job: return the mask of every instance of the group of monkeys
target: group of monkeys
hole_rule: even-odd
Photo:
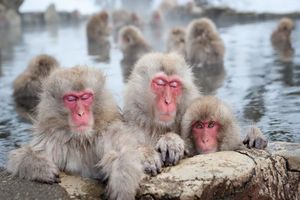
[[[119,39],[125,60],[127,56],[134,58],[131,71],[127,81],[124,96],[124,106],[121,112],[111,93],[106,87],[106,80],[102,71],[84,66],[77,66],[70,68],[61,68],[56,59],[48,55],[40,55],[32,59],[27,68],[14,82],[14,97],[16,104],[32,111],[33,123],[33,138],[29,144],[10,152],[6,169],[14,175],[25,179],[48,183],[59,183],[59,171],[100,180],[106,183],[107,199],[134,199],[144,172],[153,176],[161,172],[162,167],[176,165],[183,158],[200,154],[204,154],[227,150],[237,150],[245,147],[263,149],[267,146],[267,141],[257,127],[251,127],[243,142],[240,138],[240,130],[237,122],[229,106],[215,96],[205,96],[200,93],[198,88],[195,84],[192,68],[214,65],[223,62],[224,46],[211,19],[204,18],[195,20],[188,26],[187,35],[180,39],[183,29],[177,29],[170,32],[175,39],[170,39],[168,47],[171,52],[163,53],[151,53],[145,50],[149,48],[138,28],[132,26],[120,28]],[[288,29],[285,24],[280,24],[277,33],[273,34],[272,41],[284,41],[282,33]],[[103,33],[107,34],[106,30],[91,26],[88,22],[88,36],[92,37]],[[92,17],[104,17],[107,21],[107,16],[103,12]],[[89,33],[91,29],[95,30],[94,34]],[[180,46],[183,41],[185,47]]]

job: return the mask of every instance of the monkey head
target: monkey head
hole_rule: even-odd
[[[158,53],[149,53],[144,56],[137,62],[128,82],[126,95],[125,96],[125,107],[129,108],[128,104],[132,104],[131,109],[139,109],[139,111],[135,111],[134,115],[142,115],[140,116],[148,119],[157,125],[165,126],[169,126],[178,120],[178,116],[180,116],[186,106],[188,101],[196,95],[197,95],[196,88],[194,88],[193,77],[190,69],[185,62],[182,56],[175,53],[166,54]],[[136,97],[131,96],[135,92]]]
[[[47,123],[52,120],[56,120],[57,129],[67,130],[72,134],[86,136],[92,133],[94,129],[98,129],[93,124],[103,124],[100,120],[104,119],[105,112],[102,111],[106,104],[110,104],[107,100],[107,91],[104,89],[105,79],[101,71],[78,66],[73,68],[56,70],[49,76],[43,85],[43,91],[41,97],[42,101],[38,106],[38,118],[40,123],[42,123],[40,127],[47,127]]]
[[[215,24],[209,19],[207,18],[200,18],[202,19],[197,19],[192,21],[189,25],[187,29],[187,40],[207,40],[207,39],[211,40],[215,39],[217,31],[216,28]]]
[[[291,32],[294,28],[294,21],[293,23],[292,19],[286,17],[282,18],[279,22],[278,27],[278,31],[287,32],[287,33],[291,33]]]
[[[33,76],[38,77],[45,77],[49,75],[53,70],[59,67],[59,63],[58,62],[54,57],[44,54],[43,54],[33,58],[30,62],[28,66],[29,71]]]
[[[144,41],[142,32],[136,27],[132,25],[130,25],[122,28],[119,33],[119,40],[118,38],[120,48],[122,51],[126,51],[127,48],[132,47],[139,43],[139,41],[142,41],[143,39]]]
[[[230,108],[217,98],[213,96],[204,96],[195,100],[188,108],[182,120],[182,137],[187,143],[188,150],[192,155],[199,154],[203,154],[210,153],[223,150],[233,150],[237,148],[241,143],[239,133],[239,129],[235,119]]]

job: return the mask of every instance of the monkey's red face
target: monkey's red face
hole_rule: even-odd
[[[205,154],[209,153],[216,152],[218,148],[217,136],[220,128],[220,124],[218,122],[206,120],[204,121],[197,121],[193,123],[192,128],[192,133],[194,140],[195,145],[198,152],[198,153]]]
[[[91,109],[91,108],[94,98],[93,92],[89,90],[83,90],[85,91],[75,92],[70,92],[65,94],[63,98],[64,104],[64,105],[70,112],[69,120],[71,127],[71,129],[77,132],[84,132],[91,128],[93,121],[93,115]]]
[[[176,75],[168,76],[164,74],[159,74],[152,79],[151,85],[151,89],[152,91],[155,95],[156,96],[155,101],[155,108],[156,116],[159,121],[166,122],[171,122],[175,119],[177,106],[177,99],[181,96],[182,92],[182,82],[180,77]]]

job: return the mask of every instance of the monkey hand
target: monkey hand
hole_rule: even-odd
[[[255,127],[251,127],[246,137],[243,141],[243,145],[244,144],[249,148],[265,149],[267,145],[268,141],[267,140],[263,135],[259,128]]]
[[[32,168],[31,172],[29,172],[28,176],[31,176],[34,181],[51,184],[56,183],[60,183],[59,172],[59,171],[55,164],[52,162],[46,159],[44,160],[40,160],[40,162],[33,164],[36,166],[32,166]]]
[[[166,167],[167,166],[175,165],[183,158],[184,154],[184,148],[185,150],[184,140],[177,134],[170,132],[161,137],[157,143],[156,148],[157,151],[160,152],[162,161]]]
[[[162,164],[162,162],[159,154],[152,146],[148,146],[144,145],[139,147],[140,152],[141,152],[143,157],[142,162],[145,173],[149,174],[150,175],[155,176],[159,173],[161,172]]]

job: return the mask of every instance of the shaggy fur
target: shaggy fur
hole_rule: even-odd
[[[187,107],[199,94],[197,89],[193,82],[193,77],[190,69],[181,56],[175,53],[166,54],[158,53],[151,53],[142,57],[137,63],[130,77],[125,90],[124,109],[124,119],[126,120],[127,124],[138,129],[137,136],[142,142],[150,147],[154,147],[161,153],[162,159],[168,151],[170,158],[169,162],[167,157],[163,162],[168,164],[169,163],[176,164],[178,155],[182,156],[183,152],[183,145],[182,140],[179,135],[181,119],[184,112]],[[182,95],[178,97],[176,115],[174,121],[168,123],[164,123],[156,119],[154,111],[155,105],[155,95],[151,92],[150,84],[153,77],[159,73],[163,73],[167,75],[179,75],[182,79]],[[172,157],[174,152],[174,157]]]
[[[183,117],[182,122],[181,136],[185,140],[186,144],[186,149],[191,156],[199,154],[196,149],[194,145],[193,137],[191,132],[193,122],[198,121],[210,120],[218,122],[221,126],[217,138],[218,146],[217,151],[234,150],[244,148],[244,147],[240,138],[240,129],[238,124],[231,110],[228,105],[227,105],[216,97],[212,96],[202,96],[202,97],[195,99],[193,103],[189,106],[186,112]],[[267,141],[260,131],[257,127],[252,127],[249,131],[244,141],[244,144],[247,144],[249,148],[254,147],[260,149],[264,149],[267,145]]]
[[[179,27],[174,27],[176,28],[171,29],[168,36],[167,43],[167,52],[173,52],[173,51],[178,53],[183,56],[185,56],[186,53],[185,52],[186,45],[185,38],[185,31],[184,29]]]
[[[214,23],[210,19],[206,18],[203,18],[194,20],[188,25],[186,37],[186,54],[188,62],[193,66],[199,67],[203,66],[223,63],[224,54],[225,50],[224,44],[218,33]]]
[[[39,102],[39,95],[42,90],[41,86],[43,82],[50,74],[53,71],[59,67],[59,63],[54,57],[47,55],[40,55],[31,59],[27,67],[24,72],[17,77],[14,81],[13,86],[13,96],[15,101],[17,105],[23,108],[29,112],[33,112]]]
[[[107,193],[110,199],[133,199],[142,174],[141,157],[137,149],[137,141],[131,134],[130,130],[123,125],[117,106],[111,94],[105,87],[105,79],[101,71],[82,67],[73,67],[75,68],[57,70],[45,81],[38,110],[37,120],[34,124],[34,129],[33,138],[30,144],[19,149],[10,152],[7,168],[12,174],[26,179],[52,183],[57,181],[57,175],[59,171],[97,179],[108,180],[107,185]],[[64,107],[62,99],[65,93],[71,91],[80,91],[88,88],[94,92],[94,101],[92,106],[92,110],[94,119],[93,124],[88,131],[81,133],[72,132],[69,122],[69,110]]]

